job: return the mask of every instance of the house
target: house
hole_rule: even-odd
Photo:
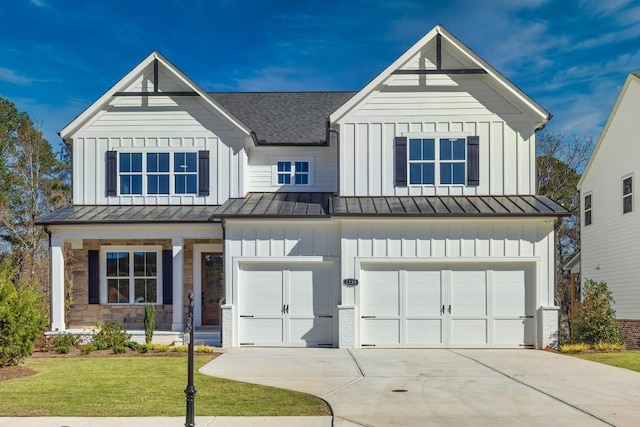
[[[631,348],[640,348],[640,263],[638,257],[640,250],[640,216],[634,194],[636,190],[635,175],[640,173],[640,146],[635,140],[640,131],[638,117],[640,110],[640,73],[631,73],[627,78],[577,186],[580,193],[581,232],[580,273],[582,284],[589,279],[606,282],[615,300],[614,306],[624,342]]]
[[[111,319],[131,330],[141,329],[145,304],[157,304],[157,337],[182,335],[187,294],[194,291],[196,327],[222,329],[222,346],[421,347],[543,348],[557,341],[558,307],[554,306],[554,219],[569,212],[547,197],[536,195],[535,136],[550,118],[550,114],[441,26],[437,26],[358,92],[207,93],[157,52],[152,53],[60,132],[63,139],[73,147],[73,203],[40,219],[51,235],[52,330],[80,330]],[[73,300],[68,318],[64,314],[64,243],[73,247]]]

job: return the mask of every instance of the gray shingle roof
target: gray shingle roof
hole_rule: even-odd
[[[98,223],[205,223],[213,220],[212,214],[217,206],[131,206],[77,205],[66,205],[38,219],[37,224],[42,225]]]
[[[277,145],[326,145],[326,121],[330,114],[336,110],[357,92],[248,92],[240,93],[209,92],[210,97],[254,132],[260,144]]]

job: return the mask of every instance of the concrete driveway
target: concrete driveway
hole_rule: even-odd
[[[306,392],[323,398],[330,404],[334,414],[334,426],[556,426],[640,426],[640,373],[542,351],[526,350],[376,350],[243,348],[230,350],[202,368],[201,372],[209,375]]]

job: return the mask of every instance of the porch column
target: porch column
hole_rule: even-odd
[[[184,254],[183,249],[184,241],[182,237],[175,237],[172,239],[173,253],[173,310],[172,331],[183,331],[184,312],[183,279],[183,274]]]
[[[50,312],[51,318],[51,331],[65,331],[64,306],[64,259],[63,254],[64,240],[58,237],[52,237],[50,247],[50,296],[51,308]]]

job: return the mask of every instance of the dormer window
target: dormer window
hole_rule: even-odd
[[[274,172],[273,181],[274,185],[283,186],[305,186],[312,185],[313,177],[313,163],[311,159],[279,159],[274,162]]]

